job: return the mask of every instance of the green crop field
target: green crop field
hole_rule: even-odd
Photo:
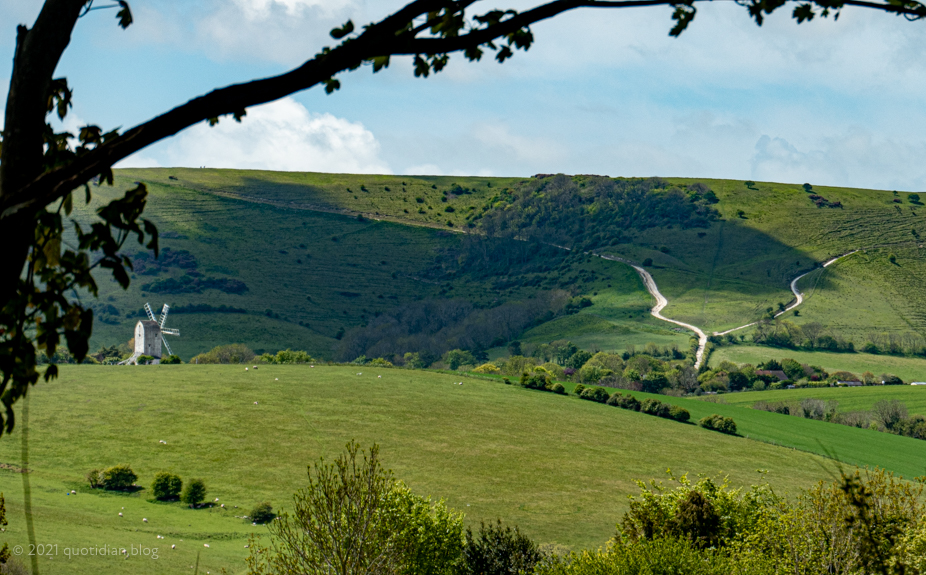
[[[861,353],[836,353],[815,351],[811,352],[774,348],[761,346],[736,345],[717,348],[711,355],[710,364],[713,368],[724,360],[739,364],[748,363],[754,365],[770,359],[780,360],[786,358],[790,358],[801,363],[819,366],[831,373],[838,371],[848,371],[858,375],[868,371],[878,376],[884,373],[897,375],[906,382],[917,381],[926,381],[926,359]]]
[[[917,414],[926,415],[926,388],[918,386],[869,386],[852,388],[831,388],[776,390],[756,392],[725,394],[721,398],[727,404],[750,407],[757,401],[799,401],[806,398],[811,398],[838,402],[838,412],[869,411],[876,402],[884,400],[897,400],[903,402],[911,415]]]
[[[538,541],[597,548],[611,536],[637,480],[660,479],[670,467],[674,473],[728,475],[736,486],[766,481],[781,492],[792,493],[836,472],[834,462],[818,456],[585,401],[452,374],[363,367],[264,366],[246,371],[243,366],[179,366],[137,367],[65,366],[59,379],[30,391],[29,464],[37,541],[59,545],[58,555],[41,559],[43,573],[151,573],[191,568],[200,553],[200,572],[241,572],[247,534],[265,531],[236,518],[264,499],[280,509],[304,482],[306,466],[321,456],[334,457],[351,438],[365,445],[380,443],[386,464],[418,494],[445,497],[451,506],[465,512],[469,523],[498,518],[515,523]],[[186,479],[202,477],[218,507],[195,510],[149,500],[148,492],[116,494],[88,490],[83,478],[90,469],[128,462],[139,475],[139,484],[148,487],[155,472],[169,469]],[[829,440],[827,424],[788,421],[787,431],[763,440],[803,434],[812,451],[815,436],[847,460],[854,458],[906,473],[914,468],[925,442],[844,428],[845,438]],[[0,489],[6,496],[9,524],[5,539],[12,545],[26,543],[22,509],[21,426],[10,436],[0,438]],[[159,558],[63,557],[63,548],[157,546]],[[679,399],[690,405],[694,415],[732,409],[745,435],[760,437],[764,412]],[[906,467],[888,454],[905,452]]]

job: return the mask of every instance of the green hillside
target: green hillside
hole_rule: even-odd
[[[650,270],[670,305],[663,313],[711,331],[727,329],[759,319],[767,308],[790,301],[789,280],[834,255],[861,248],[861,252],[806,277],[799,285],[808,297],[791,321],[821,323],[834,335],[861,344],[884,334],[926,334],[926,251],[919,239],[926,231],[923,209],[905,194],[855,189],[814,188],[810,194],[798,185],[685,179],[616,181],[630,191],[613,191],[613,181],[589,176],[517,178],[375,176],[164,168],[117,170],[117,190],[143,180],[152,192],[146,214],[159,225],[163,246],[173,252],[174,259],[136,273],[128,293],[105,280],[92,346],[126,342],[146,300],[156,307],[166,301],[178,311],[168,323],[184,334],[170,341],[184,359],[220,343],[239,342],[258,350],[302,347],[321,357],[344,359],[356,349],[380,350],[369,340],[383,313],[397,318],[423,300],[465,302],[479,311],[561,290],[590,297],[595,305],[580,310],[587,320],[556,313],[552,323],[478,344],[488,348],[516,336],[532,343],[569,337],[590,349],[617,350],[650,342],[687,348],[690,334],[647,315],[652,302],[635,273],[623,264],[581,255],[587,250],[654,262]],[[373,324],[348,346],[335,336]],[[522,325],[529,328],[550,318],[541,315]],[[100,187],[99,199],[112,196],[116,190]],[[719,201],[707,200],[708,187]]]
[[[201,552],[200,572],[216,572],[223,567],[240,574],[247,534],[264,530],[237,518],[263,499],[281,508],[305,479],[306,466],[321,456],[334,457],[352,437],[364,445],[379,442],[386,464],[417,493],[446,498],[449,505],[466,513],[469,524],[498,519],[517,524],[536,540],[581,548],[601,546],[610,536],[639,480],[660,479],[670,467],[674,473],[729,475],[735,486],[767,481],[779,492],[791,493],[833,473],[833,463],[810,454],[603,405],[484,380],[419,371],[349,367],[267,366],[245,371],[243,366],[183,366],[132,367],[65,366],[59,379],[30,391],[29,465],[37,540],[69,547],[142,545],[159,548],[159,559],[82,557],[68,561],[60,555],[41,559],[43,573],[159,573],[189,569]],[[148,492],[117,494],[88,490],[83,476],[92,468],[128,462],[147,488],[156,472],[169,469],[185,478],[203,477],[216,507],[191,511],[178,503],[153,503]],[[26,542],[22,514],[21,437],[22,427],[0,441],[0,489],[5,495],[10,524],[4,536],[11,546]],[[906,439],[877,433],[883,451],[907,450]]]
[[[731,405],[750,407],[757,401],[778,402],[811,398],[838,402],[838,412],[869,411],[877,401],[888,400],[897,400],[903,402],[911,415],[926,415],[926,389],[919,386],[870,386],[872,387],[776,390],[751,393],[727,394],[722,397],[723,401]]]

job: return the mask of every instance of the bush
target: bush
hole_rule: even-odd
[[[642,263],[643,266],[645,267],[649,267],[653,265],[653,261],[652,258],[645,258]]]
[[[574,391],[575,394],[581,396],[582,392],[586,389],[586,386],[580,383],[575,386]]]
[[[669,413],[669,418],[681,422],[685,422],[689,421],[691,416],[689,411],[679,406],[671,406]]]
[[[491,363],[486,363],[477,367],[473,370],[475,373],[496,374],[500,373],[501,371],[495,364]]]
[[[102,487],[107,490],[129,490],[134,487],[138,477],[127,464],[121,464],[105,469],[100,475],[101,480],[100,482]]]
[[[391,368],[395,366],[392,363],[385,359],[381,357],[371,360],[368,364],[369,366],[374,367]]]
[[[641,406],[641,402],[634,397],[629,395],[621,397],[619,393],[614,394],[619,396],[612,405],[624,409],[635,411],[640,411]]]
[[[461,561],[456,572],[460,575],[524,575],[533,573],[536,565],[543,559],[543,555],[536,543],[519,531],[517,527],[503,527],[500,521],[495,525],[482,523],[476,536],[467,528]]]
[[[168,472],[160,472],[156,474],[152,484],[152,494],[156,500],[174,500],[178,499],[182,490],[182,481],[179,476]]]
[[[204,501],[207,493],[205,484],[202,479],[192,479],[183,489],[180,498],[181,501],[191,507],[195,507]]]
[[[731,417],[724,417],[718,414],[711,414],[713,415],[701,419],[698,424],[703,428],[721,432],[722,433],[734,435],[737,433],[737,428],[735,423]]]
[[[288,349],[279,351],[275,354],[264,353],[260,358],[261,363],[280,364],[294,364],[315,363],[315,359],[305,351]]]
[[[520,385],[529,389],[544,390],[548,390],[548,386],[550,385],[550,380],[545,374],[539,373],[528,374],[523,373],[520,380]]]
[[[171,354],[161,359],[160,364],[182,364],[182,361],[180,357],[174,354]]]
[[[606,403],[609,398],[609,393],[604,387],[590,387],[585,389],[580,393],[580,398],[600,403]]]
[[[557,394],[563,395],[567,394],[565,387],[560,383],[556,382],[550,386],[550,391],[551,391]]]
[[[643,401],[640,407],[640,412],[645,414],[652,415],[659,417],[668,418],[669,416],[670,406],[652,398],[648,398]]]
[[[619,403],[623,396],[620,392],[616,392],[610,396],[606,403],[608,405],[617,407]]]
[[[103,487],[102,480],[102,471],[98,469],[93,469],[87,474],[86,478],[88,482],[91,489],[97,489]]]
[[[153,356],[147,355],[140,355],[136,360],[136,364],[146,365],[155,359]]]
[[[884,385],[903,385],[904,383],[902,379],[895,375],[889,374],[882,374],[881,380]]]
[[[255,356],[254,352],[246,346],[241,344],[229,344],[231,345],[218,346],[207,352],[196,356],[189,362],[196,364],[231,364],[250,363],[254,360]]]
[[[272,507],[269,502],[263,502],[256,505],[249,513],[249,518],[253,523],[262,524],[273,520],[277,516],[273,512]]]

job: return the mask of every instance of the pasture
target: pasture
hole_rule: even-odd
[[[736,486],[768,481],[779,492],[792,493],[834,473],[833,462],[811,454],[589,402],[453,374],[363,367],[264,366],[246,372],[243,366],[141,366],[137,367],[63,366],[61,378],[30,391],[29,462],[37,541],[67,547],[146,545],[159,548],[159,559],[96,557],[42,557],[43,573],[152,573],[191,568],[200,553],[200,572],[240,571],[247,535],[264,531],[238,518],[259,501],[270,501],[276,510],[287,505],[292,493],[304,483],[306,467],[321,456],[333,458],[350,439],[381,445],[386,464],[418,494],[445,497],[451,507],[466,512],[468,524],[499,518],[517,524],[536,540],[579,548],[600,546],[609,538],[639,480],[661,479],[669,467],[675,473],[727,475]],[[154,503],[146,490],[128,495],[89,490],[83,478],[91,468],[130,463],[144,488],[161,469],[207,481],[208,497],[227,507],[191,510],[178,503]],[[26,542],[21,500],[21,428],[0,440],[0,490],[6,495],[9,523],[5,539],[12,545]],[[687,400],[694,415],[723,409],[752,414],[748,409]],[[907,450],[905,439],[875,433],[881,451]],[[818,428],[789,426],[790,433],[807,432],[810,445]],[[748,435],[756,433],[742,414],[734,416]]]
[[[859,353],[839,353],[816,351],[801,351],[760,346],[740,345],[717,347],[710,356],[710,366],[715,367],[724,360],[739,364],[757,364],[771,359],[780,360],[786,358],[791,358],[800,363],[818,366],[831,373],[838,371],[848,371],[858,375],[868,371],[878,376],[884,373],[894,374],[908,383],[912,381],[926,381],[926,359],[921,358]]]
[[[906,385],[902,386],[873,386],[846,388],[827,388],[780,390],[726,394],[720,399],[731,405],[750,407],[757,401],[799,401],[806,398],[811,398],[838,402],[838,411],[845,412],[870,410],[877,401],[888,400],[898,400],[905,404],[910,415],[926,415],[926,387]]]

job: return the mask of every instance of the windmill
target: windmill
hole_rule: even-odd
[[[164,347],[167,351],[167,355],[172,355],[172,351],[163,335],[172,335],[179,336],[180,334],[179,330],[167,328],[164,327],[170,307],[166,304],[164,304],[160,314],[160,317],[156,319],[149,304],[146,301],[144,308],[150,321],[155,321],[160,329],[160,337]]]

